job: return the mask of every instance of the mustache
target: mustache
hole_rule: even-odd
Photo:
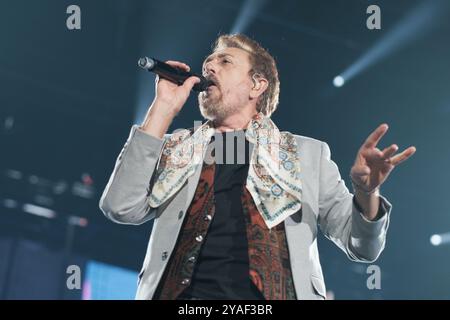
[[[218,80],[215,76],[211,75],[206,75],[205,78],[209,83],[210,81],[210,86],[213,85],[220,88],[220,84]]]

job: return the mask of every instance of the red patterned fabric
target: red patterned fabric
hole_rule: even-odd
[[[292,300],[296,299],[294,286],[291,272],[289,254],[285,232],[284,223],[281,223],[269,230],[266,225],[261,215],[258,211],[250,194],[244,186],[242,197],[243,210],[247,223],[247,231],[249,258],[249,272],[251,279],[267,300]]]
[[[190,283],[183,284],[183,280],[192,278],[195,264],[189,261],[190,256],[198,256],[202,242],[195,241],[198,234],[206,234],[210,221],[203,218],[207,215],[211,215],[212,219],[215,213],[214,200],[214,192],[213,185],[215,168],[215,164],[204,164],[194,197],[188,210],[187,215],[179,235],[175,249],[164,276],[160,283],[161,291],[159,299],[166,300],[175,300]]]
[[[283,300],[296,299],[291,270],[285,233],[284,222],[269,230],[255,204],[251,195],[244,185],[241,199],[247,227],[248,248],[249,256],[249,277],[267,300]],[[204,164],[198,185],[192,202],[189,208],[174,251],[158,288],[159,293],[156,298],[167,300],[175,300],[190,283],[194,271],[195,263],[189,261],[190,256],[198,256],[203,241],[197,241],[195,236],[207,233],[211,219],[205,219],[206,215],[214,218],[215,209],[214,204],[214,164]]]

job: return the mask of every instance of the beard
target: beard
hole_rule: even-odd
[[[209,89],[200,93],[198,96],[199,107],[201,114],[205,119],[213,121],[216,123],[221,123],[225,119],[231,115],[237,112],[239,108],[236,106],[232,106],[228,105],[224,102],[223,95],[217,87],[214,89]]]

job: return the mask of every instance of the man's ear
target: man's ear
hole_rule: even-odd
[[[255,99],[253,98],[257,98],[263,94],[264,92],[268,87],[268,81],[261,75],[257,73],[253,74],[252,79],[254,85],[251,91],[250,92],[250,98]]]

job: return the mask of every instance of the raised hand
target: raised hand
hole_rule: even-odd
[[[360,189],[366,193],[370,193],[378,189],[383,182],[384,182],[395,167],[409,158],[416,152],[416,148],[412,146],[406,149],[402,153],[397,153],[398,149],[397,145],[393,144],[381,151],[381,150],[377,148],[377,144],[388,130],[388,124],[381,124],[376,130],[371,133],[359,150],[354,164],[351,170],[350,176],[355,187]]]

